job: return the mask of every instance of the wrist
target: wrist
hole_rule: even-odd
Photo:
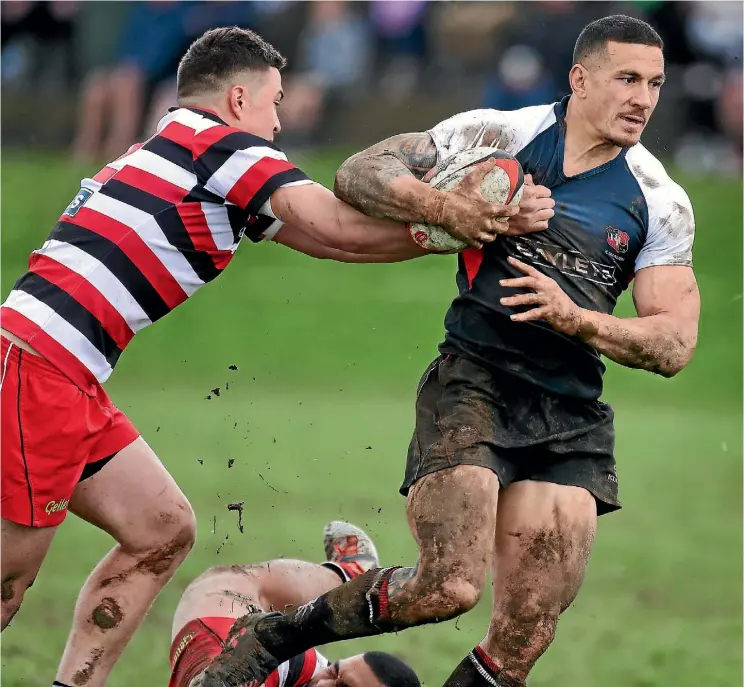
[[[583,341],[588,343],[598,332],[598,324],[595,320],[594,314],[593,312],[583,308],[577,307],[575,320],[576,322],[576,330],[574,335]]]
[[[431,188],[426,198],[423,208],[424,223],[434,226],[442,226],[444,223],[444,212],[447,199],[447,193],[434,188]]]

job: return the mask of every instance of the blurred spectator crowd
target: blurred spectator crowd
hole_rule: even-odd
[[[175,71],[180,57],[191,41],[212,26],[237,25],[255,29],[289,57],[284,79],[287,97],[281,108],[282,145],[361,144],[402,129],[424,128],[457,111],[479,107],[510,109],[552,101],[567,93],[573,43],[581,28],[594,18],[618,12],[646,18],[665,40],[668,78],[646,145],[682,166],[707,173],[740,174],[742,150],[742,3],[705,0],[694,2],[573,2],[569,0],[521,2],[428,2],[424,0],[372,0],[368,2],[271,0],[247,1],[70,1],[38,2],[15,0],[0,3],[4,143],[34,144],[28,137],[35,117],[53,121],[42,144],[70,145],[77,159],[100,160],[118,156],[129,144],[152,132],[158,120],[175,101]]]

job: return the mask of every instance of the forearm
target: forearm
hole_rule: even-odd
[[[420,180],[436,163],[437,151],[429,134],[403,134],[391,138],[351,157],[342,164],[336,175],[334,191],[337,196],[366,215],[406,222],[419,222],[428,223],[436,209],[439,193],[429,185]]]
[[[413,257],[411,250],[412,239],[408,230],[403,224],[367,216],[335,197],[333,193],[319,185],[281,188],[271,196],[272,211],[287,225],[278,234],[286,236],[295,232],[302,232],[321,245],[348,253],[363,254],[393,254]]]
[[[302,247],[285,243],[289,247],[311,257],[345,263],[393,263],[405,261],[421,257],[430,253],[412,243],[403,247],[397,252],[373,253],[355,253],[332,248],[315,242],[312,245],[308,243]]]
[[[350,263],[387,263],[403,261],[419,257],[428,253],[410,239],[409,235],[398,225],[393,225],[398,229],[391,240],[377,241],[367,241],[367,237],[362,237],[356,248],[365,249],[360,252],[355,252],[326,245],[301,229],[294,226],[285,226],[274,236],[274,241],[312,257]],[[399,235],[404,232],[403,238]]]
[[[322,259],[329,259],[338,262],[360,264],[378,264],[402,262],[430,254],[417,246],[413,246],[410,250],[402,251],[398,253],[372,253],[362,254],[352,253],[331,249],[327,249],[319,254],[312,256]]]
[[[345,163],[338,171],[334,189],[336,196],[366,215],[404,222],[415,222],[426,223],[430,211],[432,187],[414,177],[399,160],[392,156],[378,156],[355,159],[360,156],[356,156]]]
[[[426,253],[414,243],[407,227],[403,224],[396,221],[371,217],[361,213],[344,202],[337,200],[338,225],[338,236],[329,236],[323,242],[329,247],[360,255],[389,254],[412,257]]]
[[[647,370],[668,377],[674,376],[689,363],[695,348],[697,337],[696,328],[682,327],[669,315],[661,314],[643,317],[623,318],[582,309],[577,336],[601,353],[615,362],[627,367]]]

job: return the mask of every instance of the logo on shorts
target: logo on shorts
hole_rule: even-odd
[[[628,249],[630,239],[629,234],[613,226],[609,226],[607,229],[607,243],[618,253],[625,253]]]
[[[60,512],[66,510],[70,501],[64,499],[59,501],[51,501],[45,505],[45,511],[49,516],[53,513]]]
[[[196,638],[196,632],[190,632],[184,636],[181,640],[174,653],[172,659],[172,666],[175,667],[181,655],[192,639]]]

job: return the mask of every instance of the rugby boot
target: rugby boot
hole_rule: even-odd
[[[378,552],[370,536],[362,529],[348,522],[338,520],[328,523],[324,528],[324,549],[327,561],[325,565],[337,571],[347,581],[374,568],[380,567]]]

